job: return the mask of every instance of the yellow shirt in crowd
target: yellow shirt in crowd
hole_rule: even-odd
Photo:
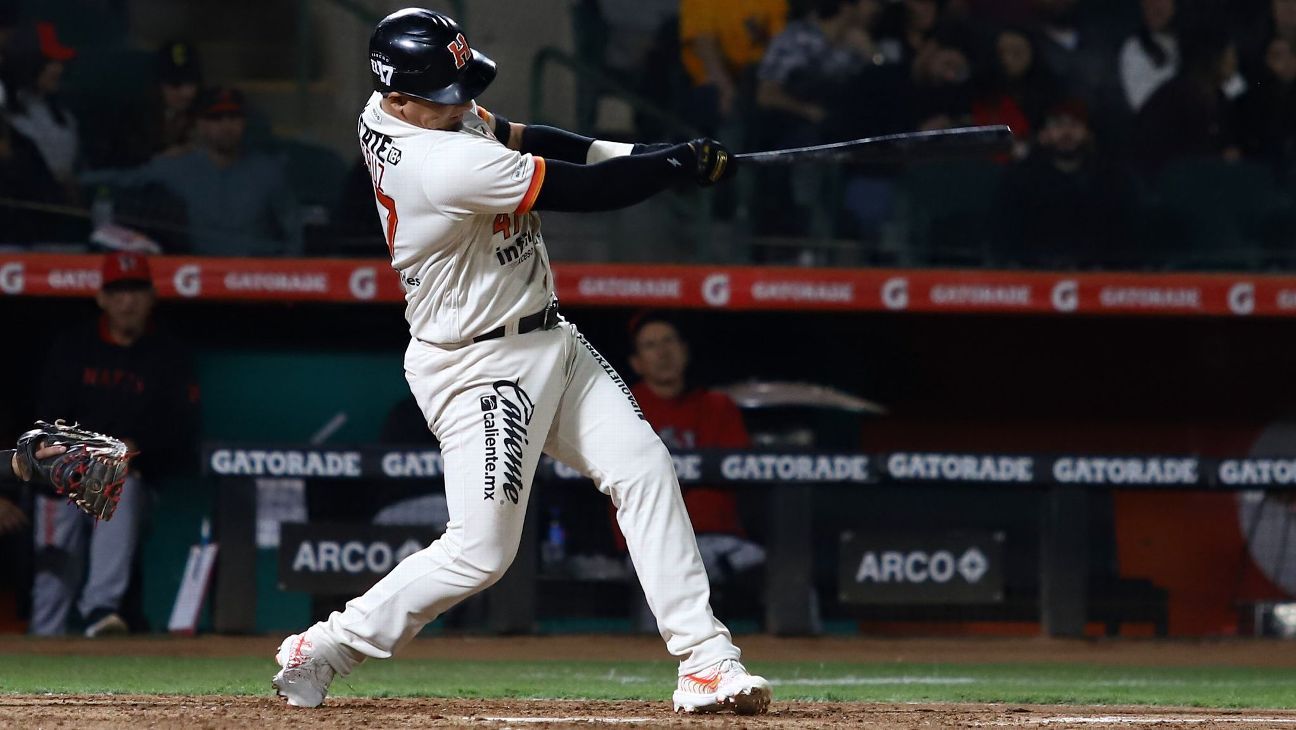
[[[700,85],[710,82],[701,60],[689,45],[691,40],[711,34],[717,38],[723,56],[731,72],[737,73],[759,62],[763,56],[771,38],[785,28],[788,11],[787,0],[681,0],[679,21],[683,64],[694,83]]]

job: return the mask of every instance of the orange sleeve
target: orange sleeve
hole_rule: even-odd
[[[534,204],[543,184],[545,175],[545,160],[543,157],[533,156],[534,168],[530,184],[527,190],[517,208],[515,214],[521,215],[529,212]]]

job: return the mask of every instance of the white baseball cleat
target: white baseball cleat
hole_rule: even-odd
[[[335,673],[331,666],[321,657],[314,655],[312,642],[303,635],[291,635],[281,643],[275,658],[282,669],[271,680],[278,696],[285,698],[289,706],[312,708],[320,706],[324,700]]]
[[[772,691],[769,682],[762,677],[749,673],[740,661],[733,659],[726,659],[702,672],[680,676],[673,697],[674,711],[688,713],[710,713],[730,710],[742,716],[766,713],[772,698]]]

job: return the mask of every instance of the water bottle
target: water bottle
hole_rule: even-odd
[[[546,572],[559,572],[565,559],[565,531],[562,525],[558,508],[552,508],[550,514],[550,520],[545,541],[542,546],[541,559]]]
[[[90,215],[93,228],[97,229],[101,227],[112,223],[114,214],[113,203],[110,190],[105,186],[100,186],[97,191],[91,206]]]

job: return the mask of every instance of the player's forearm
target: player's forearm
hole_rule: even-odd
[[[658,151],[618,157],[591,165],[578,165],[557,161],[547,164],[545,181],[534,206],[537,210],[564,211],[601,211],[622,208],[638,203],[676,184],[693,178],[697,165],[696,155],[687,144],[670,146]]]
[[[519,147],[519,151],[543,157],[547,160],[559,160],[574,164],[594,164],[613,158],[631,154],[634,145],[623,143],[604,141],[584,136],[558,128],[542,125],[526,125],[523,130]]]

